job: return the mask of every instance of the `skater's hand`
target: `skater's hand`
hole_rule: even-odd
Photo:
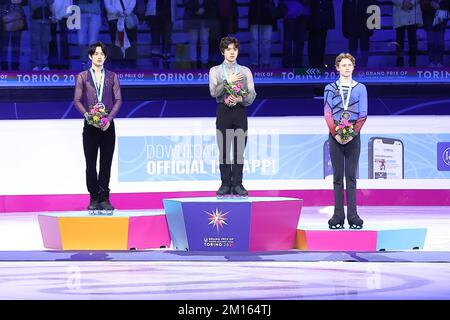
[[[353,140],[353,137],[352,136],[347,139],[348,140],[342,141],[342,144],[346,144]]]
[[[242,97],[234,96],[235,95],[230,95],[229,98],[230,103],[228,104],[231,106],[235,106],[237,103],[242,102]]]
[[[340,135],[336,134],[335,137],[335,139],[338,143],[343,144],[343,143],[342,139]]]
[[[230,78],[229,76],[229,81],[230,83],[234,83],[238,81],[242,81],[243,79],[243,75],[240,73],[239,72],[231,74]]]
[[[108,121],[105,126],[104,125],[101,129],[102,131],[106,131],[109,127],[110,126],[110,122]]]

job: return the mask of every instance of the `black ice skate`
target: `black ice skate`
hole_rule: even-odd
[[[98,210],[99,214],[104,215],[113,215],[113,211],[116,209],[111,205],[109,198],[109,190],[105,190],[101,189],[99,193],[99,206],[98,204],[99,209]]]
[[[99,203],[97,197],[90,196],[90,202],[88,208],[87,207],[89,215],[96,215],[99,208]]]
[[[244,188],[242,184],[235,186],[233,188],[232,194],[237,198],[247,198],[248,196],[248,191]]]
[[[348,214],[347,219],[349,226],[350,229],[362,229],[364,221],[355,213],[356,214],[354,214],[350,216]]]
[[[344,218],[343,214],[342,216],[338,214],[334,213],[332,217],[328,222],[330,230],[331,229],[344,229]]]
[[[230,195],[231,191],[231,187],[228,185],[223,185],[223,183],[217,191],[216,190],[216,195],[218,199],[221,199]]]

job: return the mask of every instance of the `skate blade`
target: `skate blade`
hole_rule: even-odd
[[[102,215],[104,214],[100,211],[102,210],[90,210],[89,213],[89,215],[96,216]]]
[[[102,216],[106,215],[110,216],[113,215],[114,210],[90,210],[88,211],[89,215],[96,216]]]
[[[328,227],[330,228],[328,229],[334,230],[338,230],[345,229],[344,226],[345,225],[333,225]]]

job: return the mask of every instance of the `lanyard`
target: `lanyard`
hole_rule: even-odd
[[[103,90],[104,86],[105,78],[105,70],[103,67],[102,72],[102,77],[100,87],[97,86],[97,83],[94,71],[92,68],[90,70],[94,84],[96,92],[97,97],[97,101],[98,103],[102,103]]]
[[[344,99],[344,95],[343,90],[340,79],[339,78],[338,83],[339,89],[342,100],[343,108],[344,106],[344,111],[347,111],[349,105],[352,88],[353,80],[351,80],[348,92],[347,99]]]
[[[229,83],[228,78],[228,74],[225,67],[225,62],[223,62],[222,65],[223,72],[225,76],[226,81]],[[234,67],[234,72],[235,74],[238,66],[236,62],[236,65]]]

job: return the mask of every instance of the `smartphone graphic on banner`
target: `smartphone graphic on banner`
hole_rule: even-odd
[[[323,176],[324,180],[327,176],[333,176],[333,171],[331,159],[330,154],[330,150],[329,141],[328,139],[324,142],[323,149]],[[359,179],[359,162],[358,164],[357,175],[357,179]]]
[[[403,142],[399,139],[380,137],[373,137],[369,139],[368,154],[369,158],[368,165],[368,175],[369,179],[404,179],[404,147]]]

